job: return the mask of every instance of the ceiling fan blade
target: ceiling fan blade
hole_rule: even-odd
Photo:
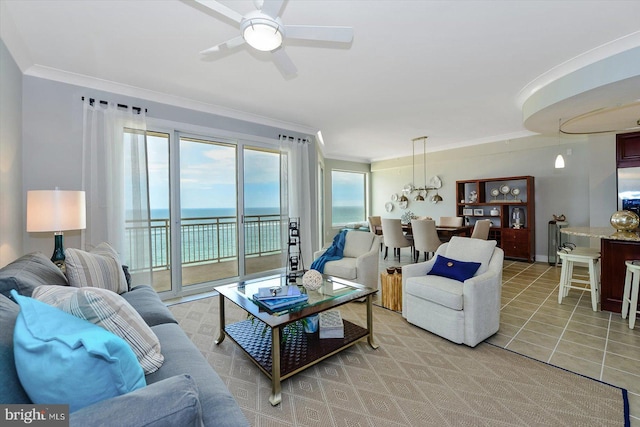
[[[219,52],[219,51],[232,49],[241,45],[245,42],[243,36],[239,36],[222,43],[221,43],[210,48],[204,50],[199,53],[203,54],[207,54],[215,52]]]
[[[278,17],[283,4],[285,0],[264,0],[261,8],[261,12],[265,14],[274,18]]]
[[[214,0],[194,0],[198,3],[206,7],[227,17],[230,19],[239,23],[242,21],[243,17],[241,14],[229,8]]]
[[[291,38],[309,40],[337,42],[343,42],[347,43],[353,40],[353,27],[321,26],[288,25],[287,25],[284,25],[286,38]]]
[[[273,56],[274,63],[284,77],[289,77],[294,76],[297,72],[297,68],[290,58],[282,47],[271,52]]]

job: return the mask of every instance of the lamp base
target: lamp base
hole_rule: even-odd
[[[62,270],[64,270],[65,264],[65,258],[63,244],[63,236],[62,232],[57,232],[54,236],[55,241],[54,244],[54,251],[52,256],[51,261],[55,264]]]

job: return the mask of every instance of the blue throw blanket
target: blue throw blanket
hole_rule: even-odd
[[[343,252],[345,244],[346,234],[348,230],[343,230],[334,237],[332,245],[319,257],[313,261],[310,268],[318,271],[323,273],[324,268],[325,264],[329,261],[338,260],[343,258]]]

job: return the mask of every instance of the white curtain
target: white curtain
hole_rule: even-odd
[[[144,282],[150,284],[151,258],[150,253],[150,224],[148,190],[146,148],[146,119],[144,110],[135,110],[131,107],[123,108],[111,103],[103,105],[96,101],[93,107],[86,98],[83,107],[83,150],[82,185],[86,192],[87,214],[87,227],[82,236],[82,247],[89,250],[102,242],[107,242],[119,253],[122,263],[129,266],[130,270],[137,272],[136,282]]]
[[[289,141],[283,137],[280,142],[281,160],[281,197],[282,233],[283,248],[287,248],[288,234],[288,217],[296,217],[300,219],[299,225],[301,249],[305,269],[309,269],[312,262],[311,203],[311,198],[314,194],[311,188],[309,172],[311,143],[307,142]]]

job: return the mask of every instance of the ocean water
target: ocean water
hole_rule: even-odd
[[[237,258],[238,254],[236,214],[236,209],[214,208],[197,208],[195,209],[183,209],[181,213],[182,218],[181,237],[182,260],[184,264],[225,260]],[[283,247],[281,240],[280,225],[278,218],[270,215],[279,215],[279,207],[269,208],[248,208],[244,224],[245,236],[245,253],[249,256],[253,256],[281,251]],[[170,234],[168,230],[169,209],[151,209],[153,264],[155,268],[166,268],[169,262]],[[334,207],[333,212],[333,224],[345,224],[364,221],[364,209],[360,207]],[[262,215],[260,224],[257,221],[257,215]]]
[[[345,224],[357,222],[361,222],[366,221],[364,207],[358,206],[334,206],[332,209],[332,224]]]

